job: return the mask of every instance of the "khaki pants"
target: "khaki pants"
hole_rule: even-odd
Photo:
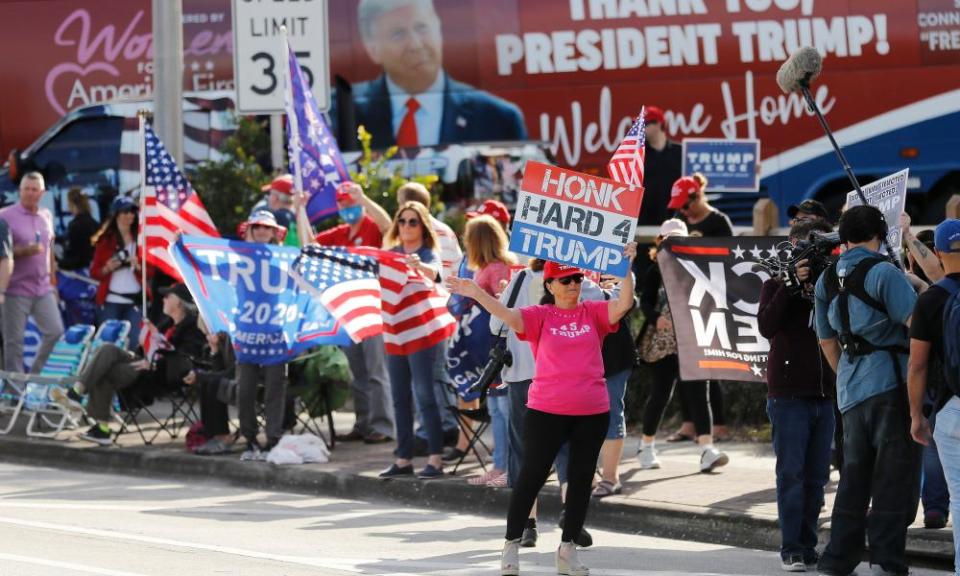
[[[2,326],[4,341],[4,366],[7,371],[22,372],[25,331],[28,317],[32,316],[41,334],[41,343],[31,369],[31,373],[39,373],[64,330],[55,294],[52,292],[37,298],[25,296],[6,295],[2,310]]]

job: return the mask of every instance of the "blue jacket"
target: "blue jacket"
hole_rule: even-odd
[[[493,95],[464,83],[458,82],[446,74],[440,137],[439,144],[455,144],[471,142],[527,140],[527,133],[522,113],[517,106]],[[363,125],[372,136],[372,147],[376,149],[388,148],[396,143],[392,127],[392,109],[385,76],[381,75],[371,81],[354,84],[353,89],[356,125]]]
[[[851,332],[860,336],[876,346],[896,346],[908,348],[909,342],[906,324],[912,313],[917,297],[916,293],[904,274],[889,262],[882,262],[871,268],[865,279],[865,291],[885,307],[886,315],[853,296],[848,297]],[[896,372],[905,383],[908,354],[899,354],[896,367],[888,351],[879,351],[852,359],[845,353],[841,354],[837,375],[837,397],[839,410],[843,412],[872,397],[895,388],[900,384]],[[815,312],[817,336],[821,339],[836,338],[841,328],[837,297],[828,303],[825,282],[826,274],[822,274],[815,287]],[[861,246],[843,253],[837,264],[837,273],[840,278],[850,275],[855,265],[864,259],[880,255]]]

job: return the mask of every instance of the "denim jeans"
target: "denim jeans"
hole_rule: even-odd
[[[609,397],[610,413],[609,423],[606,438],[607,440],[622,439],[626,436],[624,418],[624,404],[625,388],[633,369],[627,369],[606,378],[606,383]]]
[[[105,320],[127,320],[130,324],[130,331],[127,345],[127,349],[131,351],[136,351],[139,346],[139,339],[140,325],[142,318],[140,306],[133,304],[128,304],[105,302],[102,306],[99,312],[99,320],[101,323]]]
[[[773,446],[776,456],[776,477],[778,514],[781,533],[781,557],[787,558],[793,555],[801,555],[808,560],[816,557],[817,525],[820,510],[824,500],[824,488],[829,479],[830,451],[834,428],[833,400],[820,398],[801,398],[786,397],[767,399],[767,413],[772,425]]]
[[[922,457],[923,461],[921,487],[921,495],[924,513],[935,512],[942,514],[945,519],[949,516],[950,496],[940,457],[938,451],[937,443],[934,437],[928,445],[922,448]],[[937,412],[931,412],[929,419],[931,430],[936,430]]]
[[[509,437],[510,397],[503,391],[497,395],[490,394],[487,398],[487,405],[491,420],[491,427],[493,431],[494,443],[494,452],[493,456],[494,466],[497,470],[506,471],[508,467]]]
[[[820,572],[830,575],[845,576],[853,571],[861,561],[866,536],[869,540],[869,558],[871,565],[877,565],[894,574],[908,574],[905,554],[906,532],[916,513],[919,490],[920,446],[913,441],[909,433],[910,421],[905,391],[899,388],[868,398],[843,412],[843,451],[844,461],[831,518],[831,537],[818,565]]]
[[[946,479],[950,495],[950,510],[955,521],[960,517],[960,398],[953,396],[937,415],[934,433],[934,438],[937,444],[944,474]],[[960,552],[960,531],[956,526],[953,530],[955,552]],[[955,556],[955,575],[960,576],[960,553]]]
[[[449,376],[447,372],[446,351],[449,345],[449,340],[445,340],[441,344],[435,360],[433,376],[433,389],[440,412],[443,432],[459,431],[459,426],[455,413],[446,407],[457,405],[457,399],[448,385],[449,381]],[[415,395],[414,405],[417,424],[416,437],[427,440],[426,423],[421,410],[418,399]]]
[[[430,454],[441,454],[443,447],[443,434],[440,411],[434,389],[434,364],[437,354],[443,353],[443,342],[432,347],[407,355],[387,355],[387,365],[390,381],[396,422],[398,446],[395,453],[396,457],[409,460],[413,458],[414,448],[414,396],[420,409],[425,426]]]

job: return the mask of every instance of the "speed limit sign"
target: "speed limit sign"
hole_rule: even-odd
[[[306,81],[310,84],[320,109],[325,111],[329,106],[329,48],[327,0],[233,0],[233,30],[234,72],[237,95],[237,111],[246,114],[280,113],[284,111],[283,76],[286,72],[287,60],[282,40],[282,28],[286,27],[288,40],[296,55]]]

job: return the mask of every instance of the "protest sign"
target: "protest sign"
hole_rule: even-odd
[[[887,242],[897,254],[902,246],[902,230],[900,224],[900,217],[905,207],[909,169],[905,169],[898,172],[863,186],[862,190],[869,205],[876,207],[883,213],[888,226]],[[855,190],[847,193],[847,208],[863,205]],[[880,253],[886,253],[886,246],[881,246]]]
[[[607,179],[528,160],[525,170],[514,218],[510,247],[510,251],[621,277],[626,274],[629,264],[623,254],[623,247],[634,239],[636,223],[643,197],[643,188],[633,187]]]
[[[448,375],[453,382],[461,399],[468,402],[480,397],[480,391],[467,392],[471,386],[479,380],[489,359],[490,351],[496,340],[490,330],[490,313],[470,299],[471,304],[458,319],[458,325],[446,353],[446,359]]]
[[[771,276],[756,262],[777,254],[776,246],[786,239],[779,237],[749,237],[715,238],[690,237],[686,238],[667,238],[658,252],[658,260],[676,334],[682,381],[714,379],[764,383],[769,343],[759,332],[757,316],[761,286]]]
[[[691,175],[697,171],[708,178],[708,191],[725,192],[742,192],[755,193],[759,191],[759,182],[760,178],[758,164],[760,157],[760,141],[755,139],[717,139],[687,138],[682,141],[682,175]]]
[[[206,237],[183,236],[170,250],[174,262],[199,307],[201,315],[211,332],[226,332],[230,336],[239,362],[274,364],[290,361],[298,353],[320,344],[350,344],[352,340],[346,331],[318,299],[299,287],[290,274],[290,268],[300,255],[300,250],[296,248],[232,241]]]

